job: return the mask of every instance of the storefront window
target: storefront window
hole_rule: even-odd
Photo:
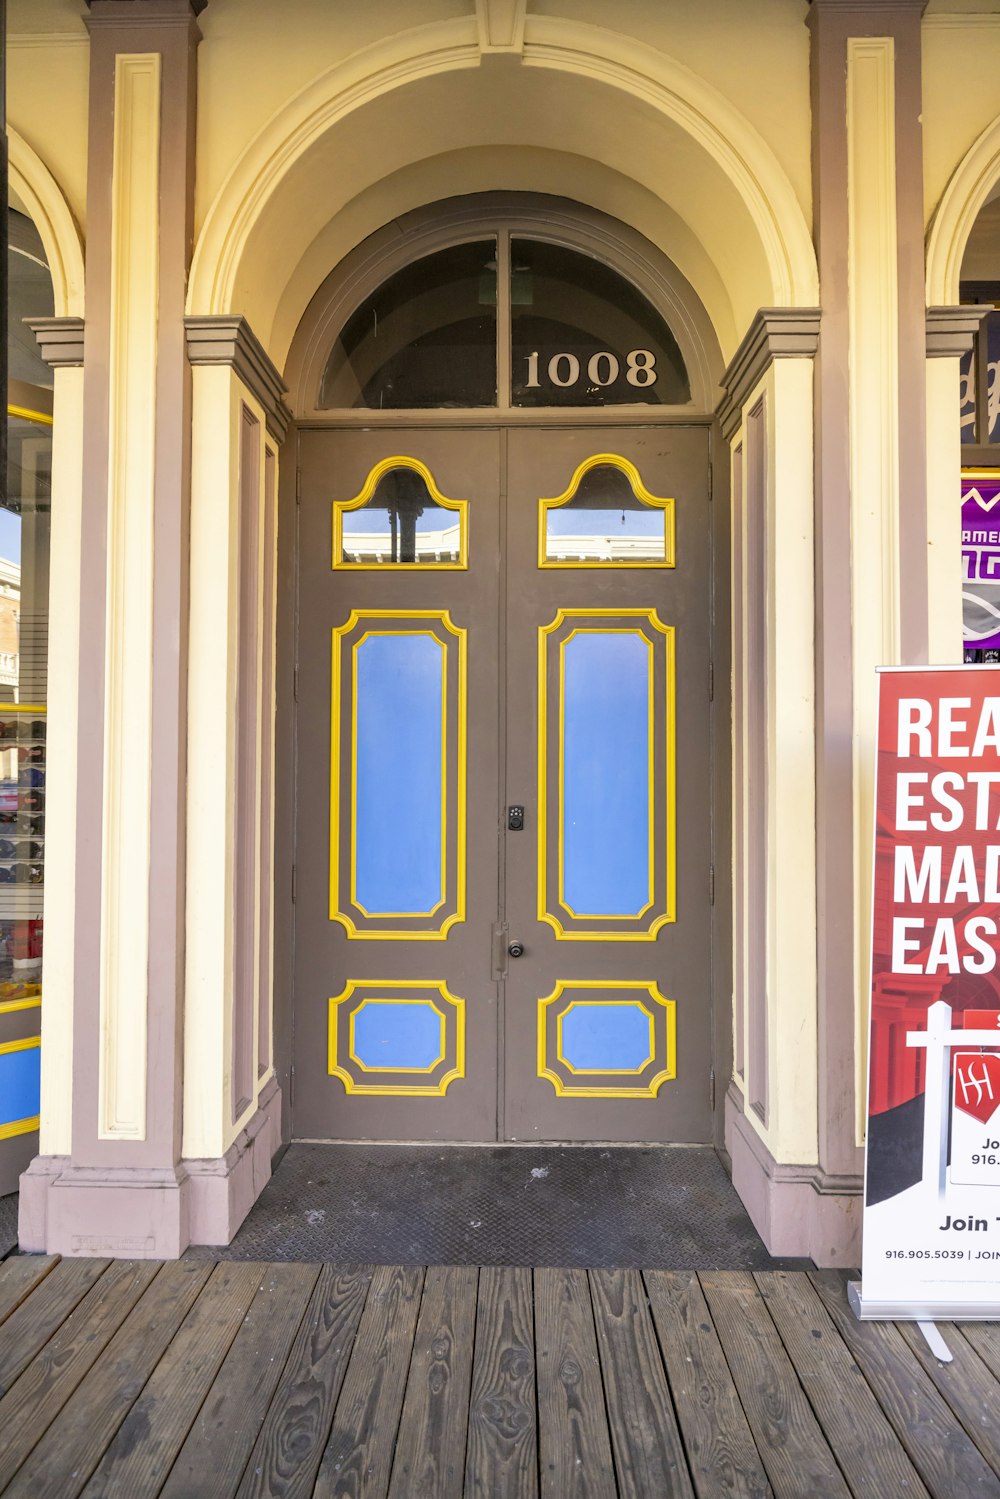
[[[6,492],[0,511],[0,1002],[40,995],[42,975],[42,904],[45,858],[49,537],[51,512],[52,404],[51,373],[23,319],[53,315],[52,286],[41,241],[29,218],[11,209],[9,216],[8,296],[9,304],[7,437],[8,457]]]

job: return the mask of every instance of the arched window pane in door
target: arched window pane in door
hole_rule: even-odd
[[[335,501],[333,509],[333,568],[417,567],[447,569],[466,568],[468,551],[468,503],[464,500],[450,500],[440,493],[428,468],[413,458],[388,458],[373,468],[360,494],[349,501]]]
[[[618,272],[590,256],[550,243],[515,238],[511,244],[512,404],[518,407],[578,407],[641,404],[682,404],[690,401],[690,387],[681,352],[669,328],[645,297]]]
[[[320,408],[420,409],[493,407],[497,402],[496,334],[497,281],[495,240],[485,240],[450,247],[419,259],[391,275],[350,317],[331,353],[321,384]]]
[[[539,500],[539,567],[670,567],[674,565],[674,500],[650,495],[632,462],[612,455],[596,455],[579,467],[562,497]]]

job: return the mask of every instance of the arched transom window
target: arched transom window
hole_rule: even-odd
[[[357,306],[342,327],[323,370],[317,402],[318,410],[379,410],[639,406],[683,406],[691,401],[690,379],[676,338],[656,308],[623,274],[589,253],[505,229],[424,254],[394,272]]]

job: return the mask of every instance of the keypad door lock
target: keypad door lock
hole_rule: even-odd
[[[507,828],[511,831],[521,831],[524,827],[524,805],[512,805],[508,807],[508,813]]]

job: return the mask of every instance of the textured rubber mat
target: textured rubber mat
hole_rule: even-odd
[[[195,1247],[188,1257],[383,1263],[405,1265],[451,1264],[690,1269],[802,1268],[808,1261],[777,1261],[768,1255],[714,1150],[707,1147],[523,1147],[348,1144],[292,1144],[229,1248]]]
[[[18,1240],[18,1193],[0,1197],[0,1260],[16,1248]]]

